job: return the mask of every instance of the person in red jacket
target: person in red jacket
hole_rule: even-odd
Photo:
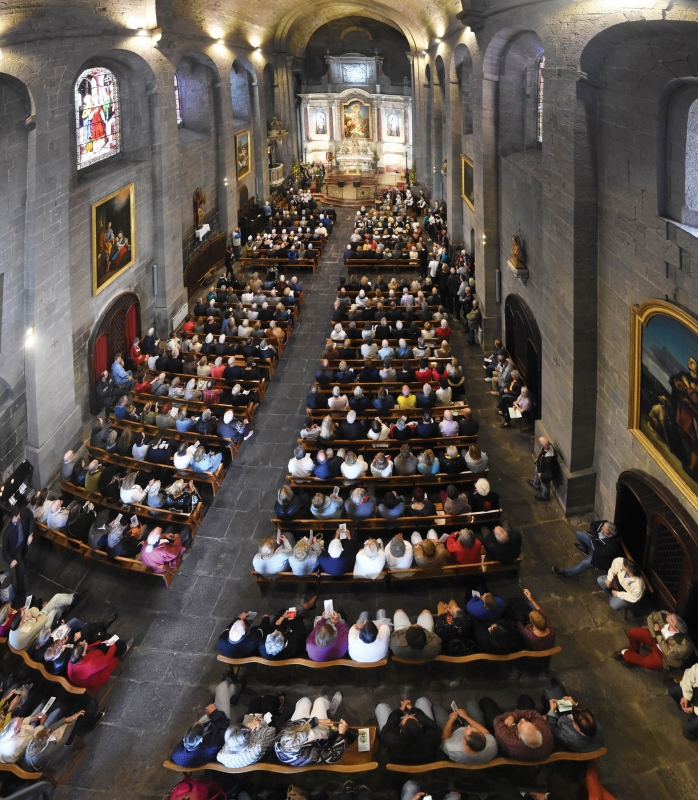
[[[130,349],[129,355],[134,368],[136,368],[142,364],[147,360],[147,356],[141,352],[139,339],[136,337]]]
[[[90,692],[95,693],[105,685],[116,667],[118,660],[127,653],[133,643],[133,638],[127,643],[118,638],[115,643],[111,639],[106,642],[96,642],[92,644],[82,641],[76,645],[69,661],[67,677],[72,685],[83,688]]]
[[[476,539],[472,530],[465,528],[461,530],[451,533],[446,541],[446,548],[451,553],[458,564],[468,564],[479,563],[481,560],[481,542]]]

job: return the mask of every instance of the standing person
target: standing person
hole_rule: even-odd
[[[236,227],[233,233],[232,238],[232,244],[234,257],[234,261],[239,261],[240,259],[242,236],[240,227]],[[231,265],[231,273],[232,271],[232,263]]]
[[[550,500],[550,483],[558,476],[559,466],[556,451],[547,438],[542,436],[538,439],[541,449],[537,458],[534,470],[534,478],[527,480],[528,484],[540,492],[536,496],[536,500],[547,502]]]
[[[16,510],[4,534],[2,544],[2,555],[9,568],[14,571],[16,594],[16,599],[23,602],[26,595],[25,566],[24,562],[29,546],[33,540],[33,534],[34,518],[32,513],[25,505]]]

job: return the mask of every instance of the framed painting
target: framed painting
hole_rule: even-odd
[[[355,137],[359,139],[372,140],[371,111],[371,105],[358,99],[354,99],[342,104],[343,137],[347,139]]]
[[[474,181],[473,162],[464,155],[461,155],[461,194],[462,198],[471,210],[474,211]]]
[[[250,132],[246,131],[235,136],[236,164],[236,179],[239,180],[246,176],[250,172],[251,168]]]
[[[631,308],[630,385],[629,400],[629,428],[634,437],[638,440],[692,505],[698,510],[698,318],[666,301],[652,300]]]
[[[135,239],[135,216],[134,183],[126,186],[92,205],[93,294],[97,295],[125,271],[135,263],[136,250]]]

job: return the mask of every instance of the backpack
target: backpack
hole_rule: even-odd
[[[169,796],[169,800],[227,800],[227,796],[219,783],[206,779],[195,780],[190,778],[183,778],[173,789]]]
[[[14,588],[12,584],[11,575],[9,571],[0,574],[0,604],[11,603],[15,596]]]

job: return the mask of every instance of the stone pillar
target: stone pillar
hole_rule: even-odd
[[[146,91],[149,103],[151,134],[153,201],[153,261],[156,266],[157,276],[154,315],[157,331],[160,337],[166,336],[170,329],[172,317],[187,300],[183,282],[182,243],[180,195],[177,170],[171,168],[179,160],[178,137],[173,92],[158,93],[154,85],[148,85]],[[162,86],[169,87],[173,85],[173,70],[168,61],[158,76]]]
[[[213,83],[213,101],[215,140],[215,147],[217,167],[217,188],[219,223],[221,230],[226,230],[228,241],[237,222],[236,218],[232,218],[229,213],[228,188],[230,181],[227,170],[228,159],[226,154],[227,144],[225,133],[225,123],[222,82],[218,80]]]
[[[482,234],[476,237],[476,284],[483,317],[482,325],[484,342],[489,343],[496,337],[501,336],[501,308],[496,299],[496,285],[497,271],[500,267],[497,126],[498,78],[485,74],[482,83],[481,158],[474,158],[474,170],[476,215],[482,220]]]
[[[460,82],[447,78],[446,88],[447,94],[446,101],[448,112],[445,122],[445,129],[444,133],[446,144],[444,151],[447,162],[446,196],[448,212],[448,227],[450,239],[452,245],[460,244],[464,242],[462,205],[460,172],[461,166],[460,156],[462,151]]]
[[[291,133],[289,145],[291,156],[299,160],[299,144],[302,132],[298,129],[296,109],[296,101],[294,87],[292,67],[294,59],[294,55],[286,54],[283,60],[279,59],[280,68],[278,72],[280,106],[283,110],[284,116],[283,120]],[[286,169],[290,174],[290,158]]]
[[[427,93],[423,84],[425,80],[424,69],[424,59],[418,54],[408,53],[407,56],[412,66],[412,89],[413,149],[412,157],[417,169],[417,182],[431,187],[431,155],[428,151],[427,140],[427,125],[431,124],[427,113],[416,113],[416,109],[427,109]],[[412,169],[412,162],[408,168]]]
[[[28,134],[27,194],[25,224],[25,293],[26,327],[34,327],[34,336],[25,342],[24,354],[26,385],[27,435],[26,457],[34,467],[33,483],[35,487],[45,486],[55,475],[61,464],[63,453],[79,441],[81,429],[81,411],[76,402],[73,365],[73,338],[71,312],[69,206],[70,160],[75,150],[64,147],[69,138],[72,106],[65,104],[51,110],[47,97],[42,92],[35,95],[37,124]],[[60,365],[60,376],[46,365]]]

